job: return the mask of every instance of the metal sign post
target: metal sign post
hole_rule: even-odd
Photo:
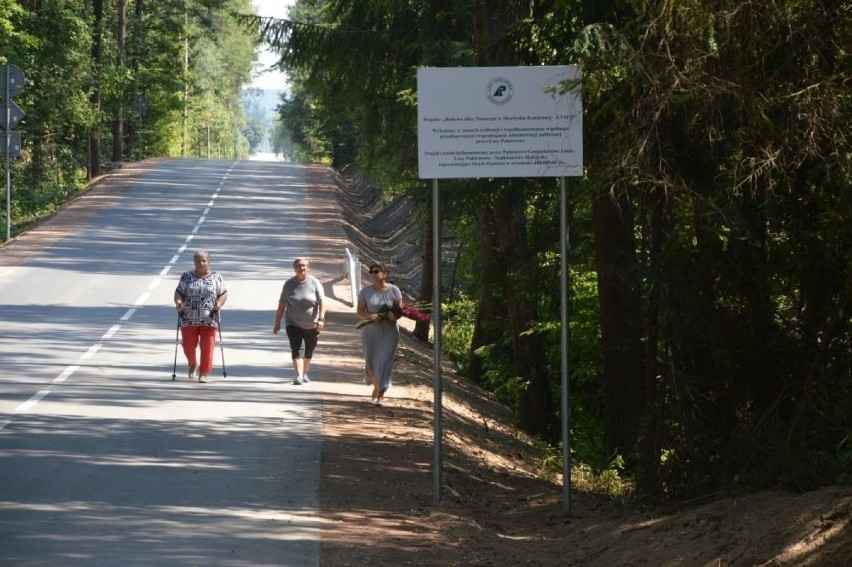
[[[433,422],[433,505],[437,506],[441,502],[442,488],[442,440],[443,436],[442,425],[442,380],[441,351],[442,347],[441,286],[440,260],[441,240],[441,222],[439,184],[438,179],[433,179],[433,201],[432,205],[433,225],[433,292],[432,322],[433,326],[433,394],[434,398],[433,409],[434,413]]]
[[[560,231],[561,237],[560,252],[561,327],[561,348],[562,352],[561,363],[561,433],[563,441],[563,511],[566,515],[571,513],[571,454],[570,431],[570,385],[568,296],[569,291],[568,272],[568,258],[570,251],[569,226],[567,216],[567,200],[566,181],[565,177],[560,177]]]

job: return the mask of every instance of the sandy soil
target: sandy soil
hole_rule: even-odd
[[[395,383],[383,408],[368,403],[369,388],[362,383],[360,354],[348,281],[342,277],[342,249],[349,244],[344,226],[360,221],[353,215],[357,208],[339,206],[343,184],[324,167],[310,168],[311,270],[323,281],[332,304],[315,363],[320,372],[312,384],[323,400],[324,429],[321,489],[321,564],[328,567],[393,565],[440,566],[532,565],[647,566],[845,566],[852,562],[852,487],[830,487],[804,494],[765,492],[739,497],[719,496],[663,509],[637,509],[574,486],[566,502],[559,479],[540,479],[541,455],[512,426],[512,413],[446,367],[443,371],[443,424],[440,500],[434,491],[433,358],[431,349],[404,332],[396,363]],[[12,264],[61,237],[65,230],[84,219],[121,189],[122,183],[149,165],[136,164],[107,177],[57,215],[0,249],[0,263]],[[376,241],[376,249],[385,249],[386,243]]]

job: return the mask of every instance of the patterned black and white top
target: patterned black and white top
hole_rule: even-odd
[[[221,275],[214,271],[202,278],[197,277],[193,271],[187,271],[182,274],[176,289],[183,299],[184,308],[180,317],[182,327],[193,326],[217,326],[217,321],[211,315],[211,311],[215,309],[217,299],[228,291]]]

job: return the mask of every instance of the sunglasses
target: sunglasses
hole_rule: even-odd
[[[381,270],[377,269],[372,269],[371,271],[370,269],[370,274],[374,274],[373,275],[381,273]]]

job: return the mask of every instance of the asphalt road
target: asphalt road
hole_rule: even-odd
[[[318,395],[310,386],[293,387],[284,334],[271,334],[276,299],[294,257],[306,250],[306,182],[301,166],[281,162],[170,160],[144,172],[72,233],[15,266],[0,266],[0,564],[17,566],[307,566],[319,564],[318,490],[321,447],[321,410]],[[177,353],[177,380],[172,382],[177,322],[171,296],[181,272],[191,268],[195,249],[209,250],[213,268],[223,274],[231,296],[222,316],[222,341],[210,383],[188,382],[182,353]],[[228,375],[222,377],[222,350]]]

